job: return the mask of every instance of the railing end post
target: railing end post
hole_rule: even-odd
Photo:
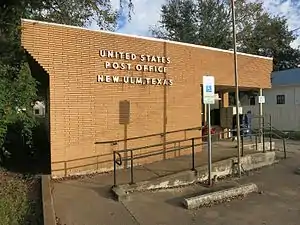
[[[286,140],[287,139],[283,138],[283,142],[284,154],[284,159],[288,158],[287,157],[286,148]]]
[[[192,138],[192,169],[194,172],[195,168],[195,138]]]
[[[133,150],[130,150],[131,158],[130,156],[131,166],[130,165],[131,169],[130,167],[131,175],[131,180],[130,184],[134,184],[134,179],[133,175],[134,177],[133,172]]]
[[[113,151],[113,166],[114,172],[113,170],[114,175],[113,173],[114,179],[113,177],[114,181],[113,179],[114,184],[113,185],[115,188],[116,184],[116,151]]]
[[[64,172],[66,178],[67,176],[67,163],[68,162],[64,161]]]
[[[241,138],[241,146],[242,144],[241,149],[241,155],[243,158],[244,154],[244,133],[242,133]]]

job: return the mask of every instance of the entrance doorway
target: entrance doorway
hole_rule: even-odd
[[[220,117],[221,99],[218,97],[220,96],[220,92],[218,90],[216,93],[216,97],[215,104],[214,104],[210,106],[211,120],[211,125],[214,126],[220,126]],[[202,99],[202,126],[205,126],[207,123],[207,119],[208,111],[207,107],[203,102],[203,96]]]

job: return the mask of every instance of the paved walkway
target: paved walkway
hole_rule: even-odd
[[[193,224],[183,220],[176,220],[179,215],[190,214],[186,212],[181,208],[172,204],[167,204],[168,200],[165,202],[160,201],[156,202],[158,199],[148,194],[137,195],[136,199],[127,203],[120,203],[113,200],[110,190],[113,183],[113,178],[112,173],[106,173],[78,179],[74,180],[58,181],[54,183],[54,203],[57,216],[60,218],[61,224],[72,225],[114,225],[151,224],[155,225],[162,224]],[[134,171],[135,182],[145,180],[153,179],[156,177],[178,172],[183,170],[187,170],[191,168],[191,156],[183,156],[177,158],[158,162],[142,166],[136,167]],[[213,161],[218,161],[227,158],[235,156],[237,152],[233,142],[220,142],[213,145]],[[204,150],[196,155],[196,166],[207,165],[207,151],[205,146]],[[119,170],[117,178],[119,183],[128,183],[130,178],[129,171],[123,170]],[[253,153],[250,151],[246,151],[245,154]],[[171,194],[173,199],[175,194]]]
[[[62,224],[73,225],[97,225],[130,224],[134,224],[134,220],[127,211],[125,207],[121,203],[115,202],[112,198],[110,190],[113,183],[113,173],[106,173],[74,180],[63,181],[54,183],[54,201],[56,213],[60,219]],[[191,156],[185,154],[184,156],[157,162],[142,166],[135,167],[134,174],[135,182],[152,179],[161,176],[174,173],[185,170],[191,169]],[[237,155],[237,150],[234,143],[230,141],[222,142],[214,143],[213,146],[212,155],[213,161],[217,161]],[[195,156],[196,166],[204,165],[207,164],[207,146],[203,146],[203,151]],[[117,174],[117,183],[128,183],[130,180],[130,172],[127,170],[119,170]]]
[[[213,206],[189,211],[182,207],[182,198],[204,192],[204,188],[198,185],[190,186],[185,188],[145,193],[137,193],[132,196],[130,201],[124,203],[124,205],[138,223],[142,225],[180,225],[184,224],[189,225],[246,225],[299,225],[300,213],[300,175],[296,175],[294,171],[300,164],[299,156],[300,150],[293,158],[289,158],[269,167],[250,173],[250,176],[246,176],[239,180],[235,179],[227,180],[226,183],[229,187],[237,183],[244,184],[252,182],[257,184],[261,192],[258,194],[252,194],[243,199],[239,199]]]
[[[183,156],[156,162],[139,166],[134,167],[134,182],[154,179],[159,177],[176,173],[182,171],[188,170],[192,168],[192,159],[191,155],[183,155]],[[213,143],[212,150],[212,161],[214,162],[233,157],[237,155],[237,151],[236,144],[231,141],[221,141]],[[202,151],[195,154],[195,167],[209,164],[208,161],[207,144],[202,145]],[[117,184],[130,183],[130,170],[128,169],[126,170],[119,170],[117,174]],[[254,153],[254,151],[245,150],[244,154]],[[103,179],[103,175],[99,175],[99,179]],[[112,178],[112,174],[107,174],[107,176]]]

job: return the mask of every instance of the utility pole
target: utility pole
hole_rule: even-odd
[[[235,11],[235,0],[231,0],[232,18],[233,39],[234,59],[234,72],[235,82],[236,106],[236,114],[237,134],[237,143],[238,163],[238,170],[239,178],[241,175],[241,145],[240,126],[239,107],[239,83],[238,76],[237,59],[237,55],[236,36],[236,30]]]

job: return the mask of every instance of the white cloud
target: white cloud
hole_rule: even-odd
[[[156,24],[160,18],[160,12],[162,4],[166,2],[165,0],[132,0],[134,7],[134,11],[132,15],[132,20],[126,23],[125,26],[118,30],[118,32],[122,33],[139,35],[146,36],[150,36],[149,29],[149,27]],[[112,0],[112,4],[117,7],[118,10],[119,8],[119,3],[118,5],[119,0]]]
[[[294,30],[298,28],[300,28],[300,1],[298,0],[264,0],[263,3],[265,8],[273,14],[283,16],[288,19],[287,20],[288,25],[290,30]],[[293,42],[292,45],[294,47],[299,47],[300,45],[300,37],[298,37],[298,39]],[[300,29],[298,29],[298,33],[300,36]]]
[[[160,14],[161,6],[167,1],[163,0],[132,0],[134,7],[134,12],[132,16],[132,20],[129,22],[127,21],[122,28],[118,29],[118,32],[122,33],[139,35],[144,36],[150,36],[149,27],[156,24],[160,18]],[[288,27],[292,30],[300,27],[300,0],[261,0],[268,11],[275,15],[279,15],[287,17]],[[111,0],[112,5],[114,9],[118,10],[120,6],[119,0]],[[291,45],[294,47],[298,47],[300,44],[300,37]],[[297,33],[300,34],[300,28]],[[93,25],[91,28],[96,29]],[[253,1],[255,0],[248,0]]]

